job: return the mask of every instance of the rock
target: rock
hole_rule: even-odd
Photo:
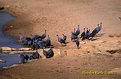
[[[46,59],[45,55],[43,53],[43,49],[38,49],[37,51],[40,55],[42,59]]]
[[[1,47],[0,49],[2,49],[2,51],[11,51],[13,49],[9,47]]]
[[[119,53],[120,54],[121,53],[121,49],[109,49],[105,51],[108,52],[111,54]]]
[[[67,51],[65,50],[63,51],[61,51],[60,56],[62,57],[67,56]]]
[[[100,56],[112,57],[112,54],[105,52],[96,52],[94,53],[93,54],[93,55]]]
[[[53,49],[54,53],[54,56],[60,56],[61,54],[60,49]]]
[[[117,52],[117,50],[106,50],[106,52],[110,52],[108,53],[113,54]]]
[[[11,48],[12,51],[16,51],[18,49],[14,48]]]
[[[28,51],[33,49],[30,48],[20,48],[17,50],[24,51]]]

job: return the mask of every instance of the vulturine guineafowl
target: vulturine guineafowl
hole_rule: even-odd
[[[47,38],[46,37],[46,29],[45,32],[41,35],[41,39]]]
[[[49,47],[53,45],[51,45],[51,40],[48,34],[48,38],[45,42],[45,47]]]
[[[74,42],[75,42],[78,49],[79,49],[80,41],[77,39],[75,39]]]
[[[77,37],[80,33],[80,29],[78,24],[78,27],[76,31],[75,30],[75,34]]]
[[[67,41],[65,40],[67,40],[67,36],[65,34],[61,34],[63,35],[63,40]]]
[[[82,40],[85,40],[86,36],[86,31],[84,27],[84,30],[81,35]]]
[[[79,39],[78,38],[72,31],[71,34],[71,41],[74,41],[75,39]]]
[[[99,24],[98,24],[96,28],[91,32],[90,37],[95,37],[96,35],[96,34],[100,32],[102,28],[102,22]]]
[[[54,53],[52,48],[51,48],[47,51],[46,52],[43,48],[43,54],[44,54],[46,58],[50,58],[54,56]]]
[[[60,38],[57,34],[58,40],[58,42],[62,44],[61,45],[63,44],[66,45],[66,41],[61,37]]]

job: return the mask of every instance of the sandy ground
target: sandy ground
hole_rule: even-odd
[[[108,71],[115,68],[120,68],[121,66],[121,61],[120,56],[114,56],[110,57],[104,56],[94,56],[88,55],[84,56],[80,56],[81,54],[79,53],[84,53],[84,52],[93,54],[95,52],[100,52],[105,53],[105,51],[110,50],[120,50],[121,48],[121,20],[118,18],[121,17],[121,1],[119,0],[50,0],[28,0],[30,1],[24,0],[8,0],[0,0],[0,6],[5,6],[7,11],[8,11],[15,16],[16,16],[16,20],[6,25],[7,26],[4,30],[6,33],[17,38],[18,38],[20,32],[21,34],[25,36],[30,36],[35,34],[39,34],[41,35],[44,31],[46,29],[52,40],[53,44],[55,48],[59,48],[67,52],[67,56],[63,57],[49,59],[43,60],[38,60],[38,61],[22,65],[9,69],[3,71],[2,74],[3,79],[35,79],[69,79],[92,79],[91,77],[95,77],[94,79],[114,79],[114,76],[104,75],[97,75],[89,76],[81,75],[80,72],[83,71],[105,71],[103,70]],[[103,28],[101,32],[100,31],[101,36],[98,40],[94,41],[86,41],[86,45],[85,43],[81,41],[81,48],[77,50],[75,44],[70,41],[70,38],[71,32],[75,26],[76,28],[79,23],[81,31],[82,32],[84,27],[89,27],[92,31],[98,23],[103,22]],[[69,43],[66,47],[62,47],[57,43],[57,39],[56,34],[62,35],[62,33],[67,34]],[[121,78],[118,76],[116,76],[116,79]]]

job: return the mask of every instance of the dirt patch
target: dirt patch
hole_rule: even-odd
[[[5,27],[5,32],[8,34],[18,38],[20,32],[24,36],[30,36],[36,34],[41,35],[44,31],[46,28],[48,34],[50,35],[52,42],[55,48],[59,48],[62,52],[63,54],[61,57],[43,60],[39,60],[35,62],[25,64],[9,69],[3,71],[2,73],[6,76],[6,74],[11,75],[9,76],[13,75],[12,79],[44,79],[78,79],[83,78],[87,79],[91,78],[93,79],[97,78],[102,79],[114,79],[114,77],[107,75],[102,76],[98,76],[94,75],[95,76],[90,76],[80,75],[81,70],[82,71],[106,71],[111,70],[111,69],[120,67],[121,65],[119,62],[121,62],[121,58],[116,58],[104,56],[103,55],[97,56],[92,56],[92,53],[97,52],[104,52],[107,50],[112,53],[112,52],[116,54],[117,50],[114,50],[121,48],[121,45],[119,41],[121,40],[120,36],[121,32],[121,26],[120,28],[121,23],[117,17],[119,17],[121,13],[120,7],[121,1],[119,0],[92,0],[94,1],[88,0],[56,0],[29,0],[31,1],[23,0],[25,1],[20,0],[16,1],[17,0],[1,0],[0,3],[2,2],[4,6],[8,6],[6,10],[10,11],[10,12],[16,16],[16,20],[11,23],[7,25],[5,25],[9,27]],[[103,27],[101,32],[99,33],[105,33],[105,34],[97,38],[100,38],[99,39],[92,41],[87,40],[83,41],[80,40],[81,46],[80,44],[80,49],[77,49],[75,43],[74,43],[70,41],[71,31],[73,31],[73,28],[77,27],[79,23],[80,27],[82,33],[84,27],[88,27],[92,31],[99,22],[103,22]],[[56,35],[62,35],[63,32],[66,36],[67,34],[67,41],[70,42],[66,45],[68,46],[63,47],[57,42],[57,38]]]

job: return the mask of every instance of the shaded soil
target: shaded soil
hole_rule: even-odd
[[[41,35],[44,31],[46,29],[52,40],[54,47],[57,48],[61,49],[62,51],[66,51],[67,55],[68,56],[62,57],[35,61],[35,62],[24,64],[13,68],[7,69],[1,72],[1,77],[4,79],[41,79],[39,78],[46,79],[97,79],[120,79],[120,75],[119,75],[114,78],[116,76],[115,75],[110,76],[108,75],[90,75],[86,76],[79,73],[82,71],[109,71],[112,69],[121,67],[121,64],[118,62],[121,62],[121,56],[113,55],[115,56],[105,56],[101,55],[92,56],[93,53],[100,52],[105,53],[105,51],[117,50],[121,50],[121,29],[120,24],[121,26],[121,21],[119,17],[121,17],[121,9],[120,11],[121,5],[120,6],[121,2],[120,0],[88,0],[50,0],[52,1],[46,0],[31,0],[27,1],[27,0],[23,1],[19,0],[18,1],[14,0],[2,0],[0,3],[1,5],[6,7],[5,10],[10,11],[12,14],[16,16],[16,20],[11,23],[7,24],[4,30],[6,33],[18,39],[18,38],[21,32],[23,36],[30,36],[36,34],[37,34]],[[79,23],[80,27],[82,33],[84,27],[89,27],[92,31],[98,23],[103,22],[103,28],[97,40],[93,41],[81,41],[81,48],[79,49],[76,48],[75,43],[71,42],[70,39],[71,31],[73,31],[73,28],[77,26]],[[67,46],[63,47],[57,42],[57,39],[56,35],[62,35],[62,33],[66,34],[68,38],[68,42],[69,42]],[[86,53],[83,56],[82,53]]]

